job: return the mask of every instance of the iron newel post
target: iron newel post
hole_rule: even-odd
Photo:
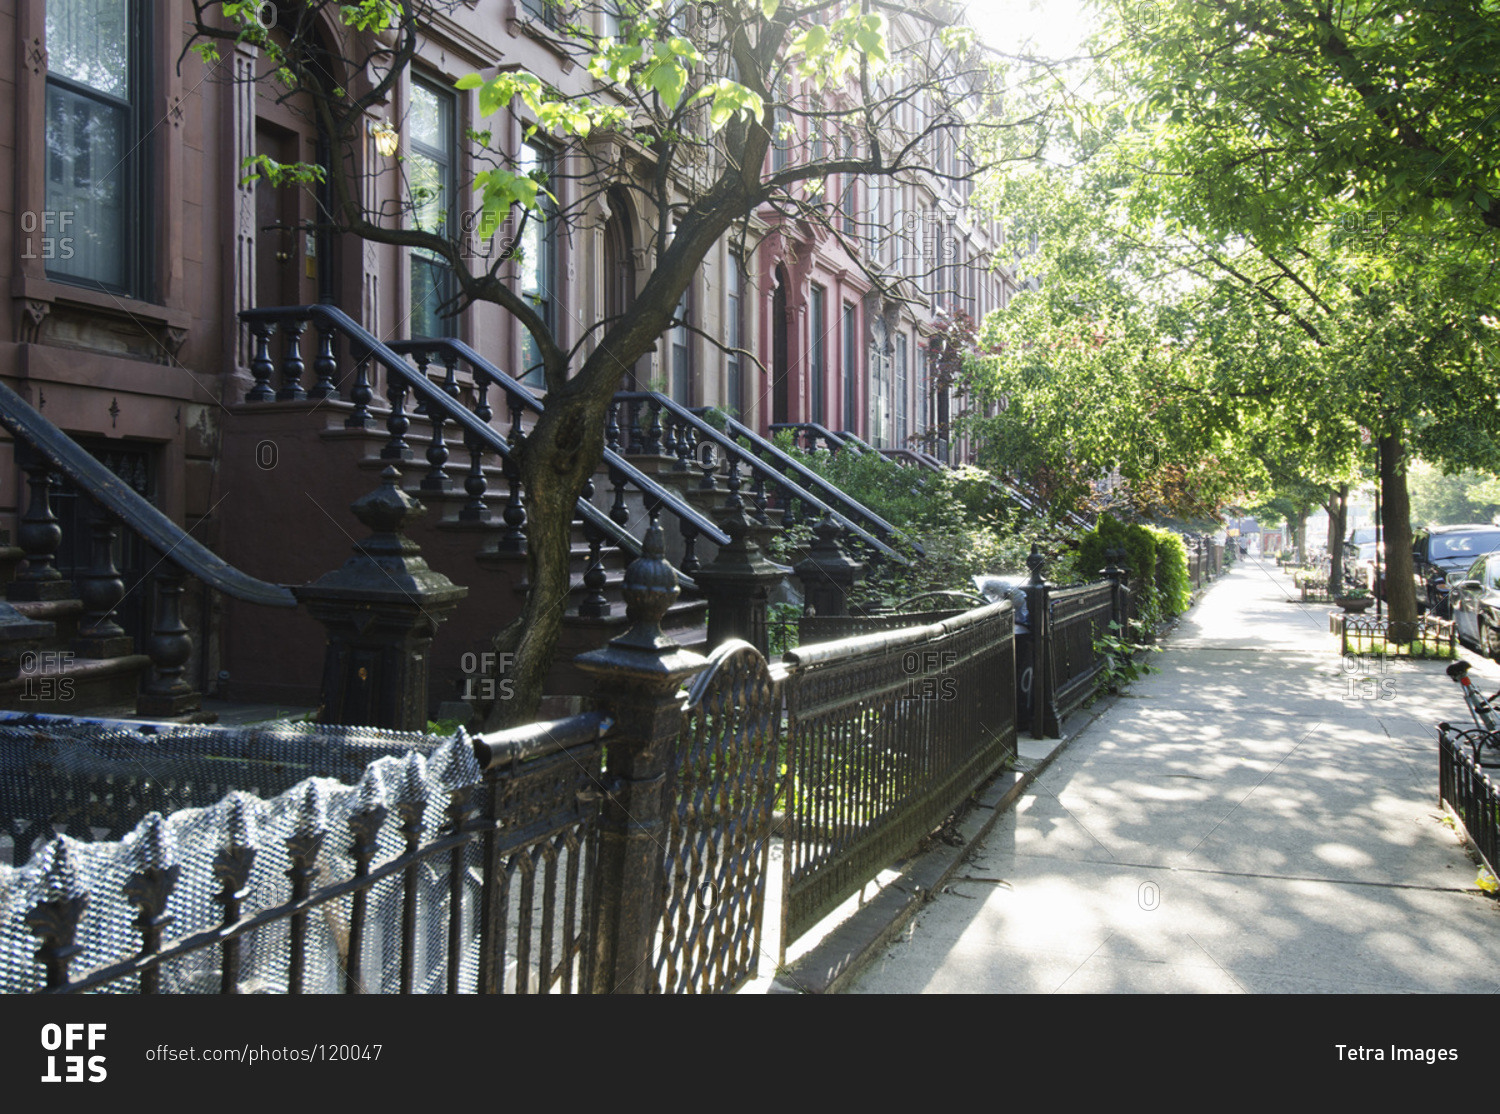
[[[403,530],[425,510],[399,487],[400,473],[393,465],[382,472],[380,487],[353,503],[350,510],[371,533],[344,566],[294,590],[299,601],[328,631],[323,690],[325,704],[321,722],[329,724],[359,724],[402,730],[421,730],[427,722],[428,652],[439,623],[448,617],[468,591],[429,567],[415,544]]]
[[[663,838],[665,811],[671,806],[667,783],[675,746],[683,724],[683,685],[708,665],[705,657],[685,649],[661,631],[661,621],[680,593],[676,572],[665,559],[663,533],[654,513],[640,555],[627,567],[624,590],[630,629],[600,649],[579,656],[576,664],[594,677],[597,703],[615,719],[616,726],[608,741],[607,783],[614,787],[601,818],[597,889],[595,894],[596,938],[593,990],[605,993],[639,993],[647,991],[653,974],[649,953],[655,935],[664,866]]]
[[[1032,721],[1029,727],[1034,738],[1046,738],[1049,705],[1052,698],[1051,681],[1046,666],[1048,656],[1046,643],[1051,634],[1048,603],[1049,587],[1043,572],[1047,560],[1034,542],[1025,562],[1031,574],[1026,589],[1028,610],[1032,640]]]

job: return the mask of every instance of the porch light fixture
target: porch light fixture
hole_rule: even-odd
[[[371,122],[369,126],[369,134],[374,138],[377,149],[382,156],[390,157],[396,154],[399,140],[399,134],[388,119],[384,119],[378,122]]]

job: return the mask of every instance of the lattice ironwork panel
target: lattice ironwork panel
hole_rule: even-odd
[[[753,646],[737,640],[718,646],[690,693],[687,713],[672,773],[669,800],[675,801],[668,824],[661,919],[653,956],[658,992],[732,992],[755,975],[760,951],[773,812],[779,777],[778,746],[781,697],[764,658]]]

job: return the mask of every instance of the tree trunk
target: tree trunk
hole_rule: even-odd
[[[1326,506],[1329,516],[1327,549],[1330,555],[1330,570],[1328,589],[1330,596],[1342,595],[1343,589],[1343,541],[1346,530],[1348,485],[1344,484],[1338,487]]]
[[[1382,523],[1385,552],[1384,565],[1385,590],[1389,621],[1387,640],[1391,643],[1406,644],[1414,640],[1416,633],[1417,608],[1408,493],[1406,479],[1404,449],[1398,436],[1388,435],[1379,440],[1379,476],[1382,492]]]
[[[1295,552],[1295,558],[1299,565],[1307,565],[1306,531],[1307,519],[1310,509],[1305,505],[1297,505],[1294,519],[1289,522],[1292,535],[1292,545]]]
[[[533,722],[540,705],[562,627],[571,578],[570,558],[575,504],[603,451],[603,411],[593,416],[590,399],[553,393],[547,400],[547,408],[527,438],[520,458],[526,510],[528,592],[521,616],[494,636],[498,682],[488,688],[494,699],[475,708],[486,732]]]

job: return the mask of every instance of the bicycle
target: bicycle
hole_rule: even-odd
[[[1469,729],[1459,729],[1446,722],[1439,723],[1438,727],[1441,733],[1470,748],[1475,764],[1482,767],[1500,767],[1500,722],[1494,706],[1500,699],[1500,691],[1487,698],[1480,695],[1469,675],[1472,666],[1468,661],[1458,660],[1449,665],[1445,672],[1461,688],[1467,706],[1476,726]]]

